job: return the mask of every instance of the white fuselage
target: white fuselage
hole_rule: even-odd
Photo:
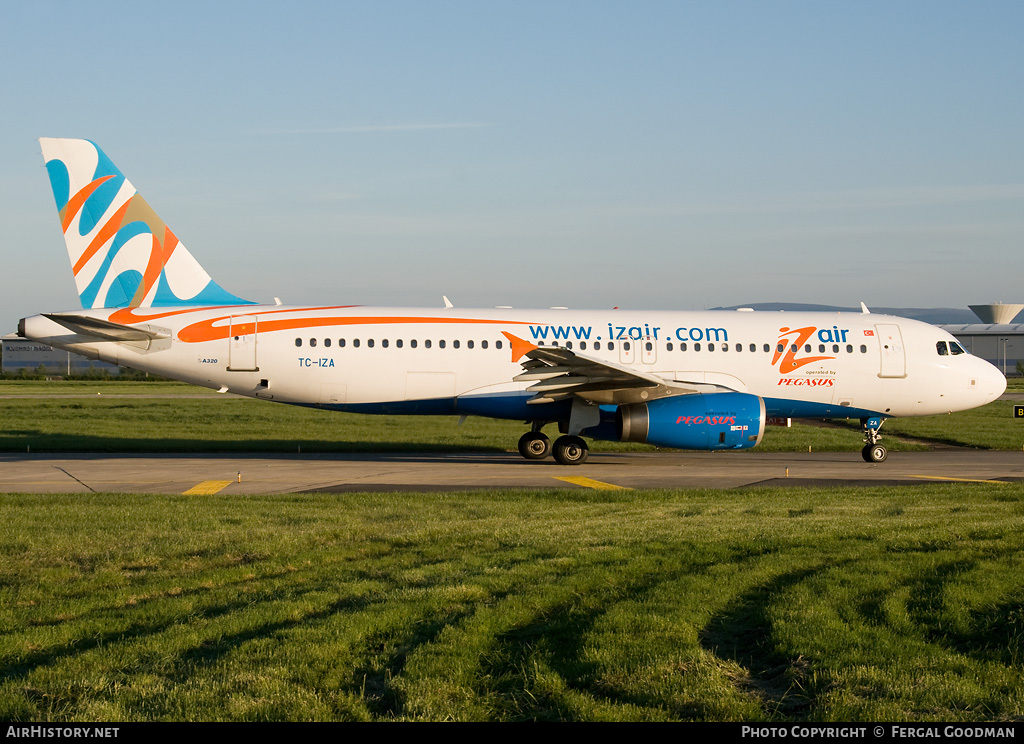
[[[83,310],[72,313],[159,333],[162,338],[142,341],[108,341],[74,333],[51,319],[37,315],[22,321],[26,337],[104,360],[196,384],[280,402],[372,413],[463,413],[505,418],[558,418],[557,406],[543,412],[528,403],[527,383],[512,381],[520,372],[521,344],[569,348],[577,354],[710,392],[732,390],[762,397],[769,416],[823,418],[924,415],[968,409],[993,401],[1005,390],[1005,379],[994,366],[969,354],[948,352],[954,337],[932,325],[893,316],[839,313],[608,311],[252,306],[204,308],[138,308]]]

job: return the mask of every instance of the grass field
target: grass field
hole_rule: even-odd
[[[0,720],[51,721],[216,720],[572,720],[890,721],[1024,720],[1024,484],[880,488],[644,492],[550,491],[242,496],[0,495]],[[523,424],[477,419],[346,415],[226,397],[177,383],[4,383],[0,395],[79,396],[0,399],[0,449],[8,451],[304,451],[512,449]],[[885,423],[890,449],[959,445],[1020,450],[1024,432],[1003,400],[978,411]],[[860,449],[861,433],[853,426],[769,428],[762,450]],[[637,445],[594,443],[594,449],[648,449]]]
[[[0,398],[0,452],[198,452],[207,451],[318,452],[478,450],[504,451],[513,449],[526,428],[520,421],[499,421],[472,417],[460,426],[457,417],[375,416],[337,413],[218,395],[213,391],[177,383],[149,382],[68,382],[0,381],[0,396],[49,396]],[[983,408],[951,415],[888,420],[883,427],[884,443],[892,450],[922,449],[941,444],[997,449],[1021,449],[1024,444],[1024,421],[1011,419],[1012,402],[998,401]],[[797,423],[790,428],[770,426],[759,448],[763,451],[857,451],[864,445],[858,422],[843,426],[819,426]],[[654,449],[645,445],[591,442],[593,451],[640,451]]]
[[[66,721],[133,720],[1021,720],[1024,713],[1024,483],[1001,486],[933,485],[910,488],[647,492],[560,491],[439,494],[329,494],[244,497],[9,495],[0,500],[0,720]]]

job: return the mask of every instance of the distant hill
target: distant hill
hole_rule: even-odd
[[[893,315],[918,320],[932,324],[967,324],[980,322],[976,315],[969,309],[949,308],[893,308],[868,306],[872,313]],[[861,313],[860,307],[844,307],[814,304],[772,302],[768,303],[743,304],[727,307],[711,308],[717,310],[736,310],[743,307],[766,311],[842,312],[851,313]]]

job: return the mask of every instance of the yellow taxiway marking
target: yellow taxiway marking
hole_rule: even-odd
[[[555,477],[559,480],[584,487],[602,490],[631,490],[630,488],[612,484],[606,483],[585,477],[581,476],[567,476],[565,477]]]
[[[203,481],[187,491],[183,492],[183,495],[209,495],[216,494],[232,482],[229,480],[212,480],[210,481]]]
[[[997,484],[1008,484],[1008,481],[963,478],[939,476],[919,475],[911,475],[911,477],[926,479],[949,481]]]

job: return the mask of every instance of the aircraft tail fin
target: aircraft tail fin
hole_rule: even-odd
[[[254,304],[228,293],[211,278],[125,177],[96,144],[86,140],[41,138],[40,142],[77,287],[83,308],[160,307],[199,305],[208,306]]]

